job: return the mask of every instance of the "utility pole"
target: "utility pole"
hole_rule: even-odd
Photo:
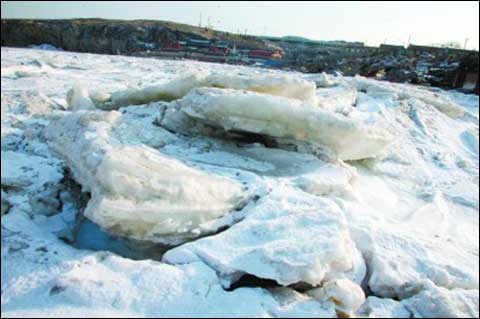
[[[412,38],[411,33],[408,38],[407,44],[407,48],[410,44],[411,42],[411,36]]]
[[[469,40],[469,38],[466,38],[464,44],[464,49],[466,49],[467,48],[467,44]]]

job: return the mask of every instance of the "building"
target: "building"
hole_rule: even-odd
[[[381,44],[379,48],[379,52],[390,54],[394,54],[395,55],[400,54],[405,52],[405,47],[401,45],[382,44]]]
[[[478,52],[472,52],[466,56],[460,61],[460,65],[457,72],[454,84],[454,88],[460,89],[467,92],[473,92],[479,95],[479,56]]]
[[[260,50],[256,49],[258,50],[249,50],[248,52],[248,56],[252,58],[267,59],[282,59],[283,57],[283,53],[280,49],[266,50]]]
[[[476,52],[478,56],[478,51],[466,50],[462,49],[458,49],[443,47],[422,46],[420,45],[410,45],[407,49],[407,53],[414,56],[418,56],[425,53],[433,55],[439,57],[448,58],[448,57],[452,58],[456,58],[463,57]]]
[[[211,41],[207,40],[206,40],[188,39],[186,45],[189,47],[203,48],[207,48],[211,46]]]

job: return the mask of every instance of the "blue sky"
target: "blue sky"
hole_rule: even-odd
[[[2,1],[1,6],[1,18],[83,18],[92,17],[122,19],[150,19],[167,20],[195,25],[199,25],[200,15],[203,27],[208,23],[216,29],[232,32],[245,31],[249,34],[281,36],[288,35],[297,35],[319,40],[339,40],[362,41],[370,45],[377,45],[384,42],[398,44],[406,44],[410,36],[411,43],[420,44],[443,43],[456,40],[463,46],[467,37],[467,49],[479,48],[479,1],[451,2],[324,2],[269,2],[265,1],[253,2],[233,2],[189,1],[181,2],[165,1],[161,2],[131,1],[116,2],[100,1]]]

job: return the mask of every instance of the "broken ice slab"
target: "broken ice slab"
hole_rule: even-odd
[[[187,94],[193,89],[199,87],[212,87],[237,89],[258,92],[279,96],[303,100],[309,100],[314,98],[316,86],[314,82],[305,80],[295,76],[279,75],[241,75],[218,73],[207,74],[198,72],[192,72],[189,74],[178,78],[166,83],[137,89],[133,88],[112,93],[96,92],[92,92],[88,93],[86,89],[81,87],[76,86],[69,91],[67,100],[70,108],[74,110],[83,109],[92,109],[94,106],[100,109],[107,110],[113,110],[124,106],[145,104],[156,101],[170,101],[181,98]]]
[[[223,128],[228,131],[233,130],[242,131],[269,136],[274,138],[302,142],[308,142],[325,146],[333,151],[339,159],[352,160],[373,157],[379,154],[393,139],[393,135],[377,123],[371,124],[323,110],[315,105],[297,100],[251,92],[227,89],[205,88],[193,89],[187,96],[179,101],[180,109],[191,117],[210,125]]]
[[[234,281],[244,274],[250,274],[259,278],[275,280],[278,284],[285,286],[297,283],[305,283],[315,286],[331,278],[349,278],[358,283],[362,281],[365,275],[365,266],[363,260],[349,234],[344,217],[332,200],[314,196],[288,187],[278,187],[272,193],[262,198],[248,211],[244,220],[234,225],[225,232],[189,243],[183,245],[169,251],[164,255],[163,260],[172,264],[193,262],[200,260],[211,266],[225,279],[228,287],[228,280]]]
[[[57,121],[52,122],[47,133],[53,147],[64,158],[76,181],[82,185],[84,191],[90,192],[92,197],[85,210],[85,216],[112,233],[133,239],[175,244],[200,236],[202,231],[194,231],[203,223],[219,218],[243,205],[248,196],[240,183],[213,173],[204,172],[143,144],[135,145],[138,138],[125,133],[128,129],[117,130],[119,125],[129,125],[122,120],[123,115],[116,111],[108,113],[72,113]],[[168,139],[171,135],[167,132],[164,137]]]

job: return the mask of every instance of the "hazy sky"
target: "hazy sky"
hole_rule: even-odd
[[[211,1],[181,2],[157,2],[127,1],[119,2],[97,1],[1,1],[1,18],[83,18],[92,17],[122,19],[150,19],[167,20],[195,25],[199,25],[201,15],[203,27],[209,22],[216,29],[232,32],[240,30],[249,34],[278,36],[297,35],[319,40],[339,40],[362,41],[370,45],[377,45],[384,42],[398,44],[406,44],[411,35],[411,43],[420,44],[443,43],[455,40],[463,45],[468,37],[467,49],[479,48],[479,1],[451,2],[300,2],[215,2]]]

